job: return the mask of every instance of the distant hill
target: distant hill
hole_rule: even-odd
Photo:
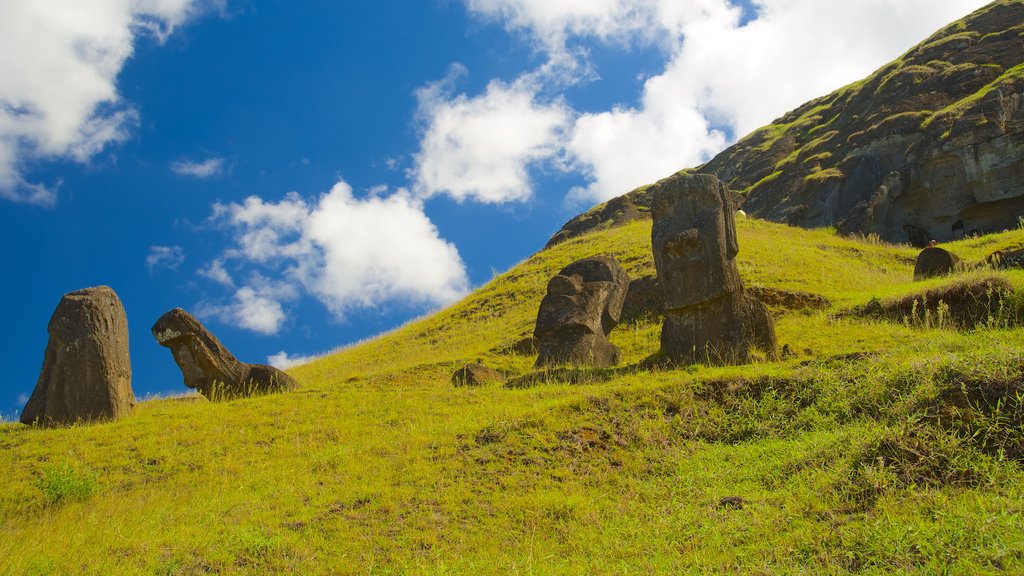
[[[692,172],[715,174],[745,198],[744,211],[762,218],[808,228],[834,226],[842,233],[876,234],[887,241],[923,244],[931,239],[944,240],[1014,228],[1024,209],[1024,1],[999,0],[948,26],[865,79],[813,100],[749,135]],[[549,241],[549,246],[589,230],[645,217],[650,200],[645,186],[571,220]]]

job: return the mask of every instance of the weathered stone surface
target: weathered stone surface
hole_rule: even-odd
[[[538,344],[539,354],[536,366],[567,364],[598,366],[610,366],[619,363],[620,351],[607,338],[613,328],[620,322],[622,308],[629,284],[628,275],[614,259],[607,257],[593,257],[574,262],[549,281],[547,293],[541,303],[534,333]]]
[[[538,354],[538,346],[536,337],[531,334],[509,345],[494,349],[493,351],[504,354],[511,354],[527,356],[532,356]]]
[[[175,308],[161,317],[152,327],[151,332],[160,345],[169,348],[183,375],[185,385],[198,390],[201,394],[211,400],[221,400],[277,392],[296,388],[299,384],[284,372],[271,366],[240,362],[192,315],[180,308]]]
[[[502,383],[506,380],[504,376],[492,368],[479,363],[470,363],[454,372],[452,378],[452,382],[456,387],[465,386],[481,386],[493,383]]]
[[[631,280],[624,302],[622,312],[622,323],[628,323],[635,322],[645,318],[652,319],[662,316],[662,294],[656,276],[650,275]]]
[[[914,280],[922,280],[946,275],[955,271],[961,266],[960,260],[957,256],[942,248],[934,246],[923,249],[918,256],[916,261],[914,273]]]
[[[764,306],[756,299],[745,294],[735,261],[738,250],[734,220],[735,211],[727,187],[713,175],[676,175],[654,185],[652,244],[665,315],[661,339],[662,348],[668,358],[677,362],[729,363],[746,361],[753,346],[762,349],[771,357],[778,355],[773,323]]]
[[[986,260],[992,267],[999,269],[1024,268],[1024,249],[1014,249],[1012,250],[1004,250],[998,251],[988,256]]]
[[[20,420],[27,424],[56,425],[114,419],[128,415],[133,411],[135,400],[132,392],[127,319],[123,306],[115,292],[106,285],[72,292],[62,298],[52,316],[48,326],[49,338],[40,375],[32,395],[21,413]]]
[[[866,79],[809,102],[747,136],[692,172],[713,174],[745,196],[744,211],[754,217],[810,228],[833,226],[842,234],[876,235],[889,242],[909,242],[923,249],[930,240],[946,241],[970,235],[1012,229],[1024,212],[1024,72],[1018,66],[1024,59],[1024,39],[1018,25],[1024,21],[1024,2],[996,1],[940,31]],[[570,221],[556,237],[574,236],[615,223],[616,216],[632,213],[619,207],[650,205],[651,189],[645,186]]]

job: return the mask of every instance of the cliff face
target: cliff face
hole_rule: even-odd
[[[806,104],[742,139],[694,172],[715,174],[746,199],[742,209],[755,216],[803,227],[835,226],[842,233],[876,234],[889,241],[922,244],[931,239],[948,240],[976,231],[983,233],[1015,227],[1024,208],[1024,1],[998,0],[966,18],[948,26],[871,76]],[[577,234],[583,217],[596,221],[609,206],[601,206],[565,225],[560,238],[575,223],[572,235]],[[633,205],[648,205],[646,188],[629,193]]]

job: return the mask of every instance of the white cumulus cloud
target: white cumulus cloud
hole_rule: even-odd
[[[171,170],[177,175],[203,179],[211,178],[219,175],[223,173],[225,168],[225,162],[223,158],[215,157],[200,161],[195,162],[182,160],[171,163]]]
[[[316,355],[303,356],[299,355],[293,356],[284,351],[282,351],[276,354],[269,355],[267,359],[268,364],[282,370],[286,370],[296,366],[306,364],[320,357]]]
[[[293,192],[276,203],[251,196],[241,203],[215,204],[212,218],[223,225],[233,237],[233,245],[200,273],[228,286],[225,264],[230,261],[235,268],[249,268],[255,276],[236,290],[228,303],[203,303],[202,311],[229,323],[266,334],[276,333],[284,325],[287,315],[286,305],[307,294],[316,298],[339,320],[349,311],[396,303],[410,307],[431,307],[451,303],[468,292],[468,280],[463,263],[455,246],[441,238],[438,231],[424,212],[422,202],[404,189],[388,194],[382,192],[362,198],[355,197],[350,186],[342,180],[313,203]],[[275,283],[268,280],[266,274],[280,279]]]
[[[138,119],[138,113],[123,101],[117,91],[116,80],[139,35],[153,35],[159,42],[199,9],[200,0],[104,0],[96,3],[77,0],[4,0],[0,5],[0,171],[0,199],[52,206],[56,199],[54,186],[29,181],[23,174],[27,163],[40,160],[67,159],[85,163],[109,144],[124,140]]]
[[[947,23],[988,3],[980,0],[752,0],[756,17],[744,23],[741,10],[728,0],[464,0],[469,11],[484,19],[500,21],[510,30],[522,32],[554,61],[586,53],[571,47],[584,40],[631,45],[654,44],[663,48],[667,60],[663,71],[647,80],[635,106],[577,115],[563,150],[549,150],[550,156],[564,155],[590,182],[570,192],[573,200],[602,201],[685,168],[701,164],[730,142],[809,100],[864,77]],[[526,71],[523,78],[545,79],[534,71]]]
[[[249,284],[236,290],[229,302],[218,304],[204,302],[197,306],[197,314],[203,317],[215,317],[228,324],[234,325],[258,333],[268,335],[276,334],[286,322],[287,315],[283,305],[297,299],[299,295],[298,290],[292,285],[286,282],[271,280],[255,272]]]
[[[533,192],[528,169],[556,156],[571,120],[570,110],[559,100],[545,103],[538,101],[533,78],[524,78],[513,84],[491,81],[482,95],[472,97],[462,94],[452,95],[453,82],[466,71],[462,66],[454,66],[448,78],[418,90],[419,110],[425,129],[413,171],[415,192],[423,198],[446,193],[460,202],[469,199],[489,203],[499,203],[528,200]]]

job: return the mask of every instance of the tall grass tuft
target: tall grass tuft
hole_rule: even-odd
[[[36,486],[42,493],[45,505],[50,506],[57,506],[69,502],[85,501],[99,490],[98,474],[84,467],[79,468],[66,461],[45,466],[36,482]]]

